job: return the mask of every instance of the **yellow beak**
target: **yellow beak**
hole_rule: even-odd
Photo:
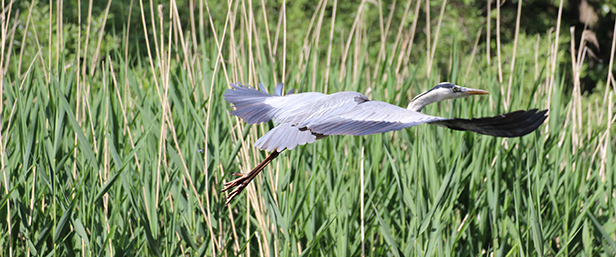
[[[482,95],[491,94],[487,91],[476,89],[464,88],[467,89],[462,91],[465,93],[471,95]]]

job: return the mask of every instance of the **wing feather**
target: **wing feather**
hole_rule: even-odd
[[[429,124],[441,126],[455,130],[470,131],[481,134],[499,137],[520,137],[530,133],[535,130],[544,122],[547,117],[547,110],[539,111],[536,109],[526,111],[522,110],[491,117],[482,118],[462,119],[457,118],[431,122]]]
[[[311,120],[299,125],[299,127],[305,127],[316,133],[327,135],[364,135],[388,132],[418,125],[425,123],[444,120],[444,118],[428,115],[413,111],[383,102],[377,101],[365,101],[360,103],[355,103],[354,107],[348,111],[322,120]]]
[[[254,147],[264,150],[268,151],[272,151],[276,150],[280,152],[286,149],[292,149],[298,145],[302,145],[316,141],[316,136],[311,131],[307,130],[303,130],[289,123],[282,123],[274,128],[257,140]]]
[[[257,90],[251,87],[235,84],[230,84],[232,88],[227,90],[224,96],[226,100],[234,106],[235,110],[231,111],[231,114],[239,117],[245,121],[252,124],[266,122],[274,118],[276,122],[283,122],[288,119],[295,118],[307,115],[308,113],[302,111],[316,104],[314,103],[328,96],[324,94],[311,92],[309,93],[286,95],[285,96],[271,95],[265,92],[261,85],[262,91]]]
[[[224,95],[225,99],[235,107],[235,110],[231,111],[231,114],[239,117],[249,123],[261,123],[269,120],[273,118],[276,112],[276,109],[269,105],[264,104],[265,99],[273,97],[265,92],[260,91],[249,87],[245,87],[241,85],[231,84],[232,89],[228,89]]]

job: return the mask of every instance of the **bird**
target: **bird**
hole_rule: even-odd
[[[548,117],[547,110],[538,111],[538,109],[520,110],[491,117],[464,119],[460,118],[445,118],[421,113],[422,109],[429,104],[451,99],[490,94],[486,91],[459,86],[449,82],[443,82],[413,98],[405,108],[380,101],[372,100],[358,92],[347,91],[328,94],[309,92],[293,94],[293,89],[283,96],[283,83],[276,85],[275,94],[269,95],[262,84],[258,84],[261,90],[239,84],[230,84],[231,88],[226,90],[223,98],[235,108],[230,113],[251,124],[263,123],[272,120],[278,125],[257,140],[253,146],[272,153],[247,174],[233,173],[238,178],[224,184],[223,192],[229,191],[226,200],[226,206],[248,186],[251,181],[273,160],[284,150],[291,150],[297,146],[312,143],[319,139],[335,135],[351,135],[358,136],[389,132],[424,124],[428,124],[461,131],[468,131],[496,137],[520,137],[535,131]]]

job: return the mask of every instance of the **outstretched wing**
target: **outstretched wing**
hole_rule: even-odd
[[[456,130],[467,131],[472,131],[480,134],[489,135],[497,137],[520,137],[530,133],[535,130],[544,122],[547,117],[547,110],[539,111],[536,109],[526,111],[521,110],[492,117],[479,118],[463,119],[456,118],[430,122],[430,124],[444,127]]]
[[[304,127],[315,133],[326,135],[366,135],[398,130],[408,127],[416,126],[425,123],[438,121],[446,119],[440,117],[432,116],[409,110],[388,103],[377,101],[371,101],[366,98],[364,101],[358,102],[349,111],[322,119],[312,119],[299,124],[298,127]]]
[[[231,84],[232,89],[227,90],[224,96],[226,100],[232,104],[236,108],[230,113],[239,117],[249,123],[262,123],[273,119],[276,123],[291,123],[296,125],[307,121],[322,120],[341,114],[348,112],[362,102],[368,101],[368,98],[357,92],[340,92],[328,95],[320,93],[312,92],[280,96],[267,94],[263,89],[260,91],[252,88],[234,84]]]
[[[283,91],[280,85],[277,87],[275,95],[270,95],[262,89],[262,92],[253,88],[235,84],[230,84],[232,88],[227,90],[224,96],[226,100],[234,106],[235,110],[231,111],[231,114],[239,117],[245,121],[252,124],[266,122],[272,119],[276,119],[276,122],[280,122],[286,119],[301,114],[297,111],[305,109],[309,106],[314,105],[314,102],[327,97],[325,94],[312,92],[310,93],[295,94],[280,96],[277,94]]]
[[[317,120],[298,125],[298,127],[305,127],[314,133],[329,135],[364,135],[389,132],[426,123],[462,131],[471,131],[476,133],[498,137],[518,137],[526,135],[537,129],[547,118],[547,110],[539,111],[535,109],[526,111],[522,110],[491,117],[464,119],[457,118],[449,119],[427,115],[409,110],[390,104],[378,101],[367,101],[360,103],[349,112],[318,121]]]

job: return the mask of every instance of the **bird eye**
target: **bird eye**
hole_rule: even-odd
[[[458,87],[453,87],[452,90],[454,92],[461,92],[461,89]]]

